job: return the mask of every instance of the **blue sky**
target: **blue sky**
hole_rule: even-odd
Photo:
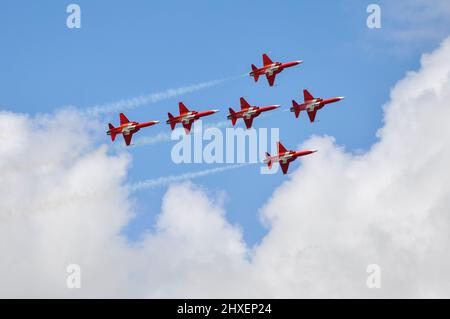
[[[325,97],[346,95],[346,100],[319,112],[319,123],[311,125],[303,115],[298,121],[290,114],[279,110],[254,122],[256,127],[278,127],[284,144],[293,149],[313,134],[334,136],[337,143],[352,151],[368,149],[376,140],[376,131],[382,124],[382,105],[388,100],[390,87],[409,70],[417,68],[420,54],[436,46],[440,39],[416,40],[398,36],[399,21],[395,20],[401,13],[384,1],[380,2],[383,9],[383,29],[370,31],[366,26],[366,6],[373,1],[194,1],[132,1],[76,1],[82,9],[82,29],[70,31],[66,26],[66,7],[70,1],[3,1],[0,12],[0,37],[2,42],[0,54],[0,106],[10,111],[34,114],[51,112],[66,105],[72,105],[82,109],[95,105],[201,82],[242,74],[249,71],[250,63],[261,65],[261,53],[266,52],[275,60],[286,61],[302,59],[305,64],[283,72],[277,79],[277,85],[270,89],[264,80],[255,84],[251,78],[241,78],[184,96],[140,107],[126,112],[128,118],[140,121],[155,120],[165,121],[167,112],[176,113],[179,99],[196,109],[218,108],[222,112],[208,119],[204,123],[224,120],[228,106],[237,108],[240,95],[255,104],[281,104],[283,109],[289,108],[291,99],[302,100],[302,89],[307,88],[315,95]],[[260,175],[257,166],[247,167],[195,180],[214,197],[226,192],[225,206],[228,220],[242,227],[246,241],[251,245],[258,242],[266,231],[259,219],[258,210],[287,177],[280,175]],[[170,154],[173,143],[167,142],[148,146],[129,148],[133,160],[127,180],[131,183],[141,180],[210,168],[203,164],[177,165],[171,162]],[[134,194],[136,217],[125,231],[132,240],[154,225],[165,189],[160,188]],[[139,132],[139,136],[149,136],[169,130],[165,123]],[[116,113],[101,118],[105,123],[118,121]],[[99,143],[112,144],[104,135],[96,137]],[[400,23],[402,29],[413,31],[414,24]],[[291,168],[299,167],[297,161]]]

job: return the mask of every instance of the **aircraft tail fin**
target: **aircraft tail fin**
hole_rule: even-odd
[[[229,119],[231,119],[233,127],[236,123],[237,119],[235,111],[230,107],[229,110],[230,116],[229,114]]]
[[[298,118],[301,111],[300,106],[295,100],[292,100],[293,109],[295,114],[295,117]]]
[[[114,141],[116,137],[116,134],[118,134],[114,131],[115,127],[110,123],[108,124],[109,128],[109,131],[111,138],[112,141]]]
[[[176,123],[174,120],[174,117],[169,111],[168,115],[169,121],[168,119],[167,123],[170,124],[171,130],[174,130]]]
[[[268,164],[268,168],[271,169],[272,167],[272,162],[270,153],[267,152],[265,153],[266,157],[266,163]]]
[[[255,82],[257,82],[259,78],[259,76],[260,75],[256,74],[253,73],[259,69],[253,64],[251,65],[254,79]]]

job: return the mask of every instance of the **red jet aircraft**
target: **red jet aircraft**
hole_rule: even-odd
[[[204,116],[211,115],[218,112],[218,110],[210,110],[202,112],[192,111],[188,110],[186,106],[181,101],[179,104],[179,111],[180,115],[175,117],[169,112],[168,115],[169,119],[165,122],[170,125],[173,131],[177,123],[181,123],[185,130],[186,134],[189,134],[192,126],[193,122]]]
[[[307,111],[311,123],[315,121],[316,112],[321,109],[327,104],[334,103],[340,101],[344,99],[344,97],[338,97],[327,99],[315,98],[307,91],[309,90],[304,90],[304,104],[298,104],[294,99],[292,102],[293,106],[291,107],[290,111],[295,113],[296,118],[298,118],[301,111]]]
[[[252,70],[249,75],[254,77],[255,82],[257,82],[260,76],[264,75],[266,76],[270,86],[273,86],[275,79],[276,75],[281,72],[286,68],[292,67],[297,65],[303,63],[303,61],[296,61],[284,63],[278,62],[273,62],[266,54],[262,54],[264,67],[258,68],[252,64]]]
[[[311,150],[302,151],[298,152],[291,150],[288,151],[281,143],[282,142],[277,142],[278,155],[272,156],[266,152],[266,158],[263,162],[268,164],[270,170],[274,162],[279,162],[283,172],[283,174],[287,174],[290,162],[294,161],[299,157],[311,154],[317,152],[317,150],[309,151]]]
[[[142,128],[151,126],[160,122],[158,121],[151,121],[143,123],[133,122],[129,121],[127,117],[122,113],[120,113],[120,127],[115,127],[109,122],[109,129],[106,134],[111,136],[111,140],[114,141],[117,134],[122,134],[124,138],[126,145],[129,146],[131,142],[132,135],[137,132]]]
[[[234,127],[238,118],[242,118],[246,125],[247,129],[250,129],[252,126],[253,119],[260,115],[263,112],[273,110],[279,107],[279,105],[265,106],[257,107],[259,106],[253,106],[249,105],[247,101],[242,97],[240,99],[241,110],[236,112],[230,107],[229,110],[230,114],[226,117],[231,120]]]

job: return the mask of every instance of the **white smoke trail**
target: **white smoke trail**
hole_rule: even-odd
[[[236,169],[247,165],[249,164],[236,164],[234,165],[226,166],[194,172],[184,173],[186,174],[168,176],[151,179],[135,183],[136,184],[131,185],[130,190],[133,192],[156,188],[160,187],[165,186],[171,183],[184,181],[196,178],[202,177],[219,173],[226,171]]]
[[[146,137],[142,137],[138,138],[134,144],[134,146],[140,146],[157,144],[157,143],[170,141],[171,137],[172,131],[168,132],[161,132],[155,135]],[[203,129],[206,129],[214,127],[215,128],[223,128],[229,126],[230,122],[228,121],[223,121],[219,122],[213,123],[203,125]],[[193,129],[190,134],[201,134],[200,130],[194,124]]]
[[[134,144],[134,146],[138,146],[151,145],[156,144],[162,142],[166,142],[171,140],[171,133],[169,132],[161,132],[157,134],[156,135],[138,138]]]
[[[98,116],[104,114],[112,113],[136,108],[142,106],[162,101],[167,99],[176,97],[218,85],[227,81],[242,77],[245,75],[243,75],[219,79],[176,88],[168,89],[164,91],[152,93],[147,95],[143,95],[136,97],[121,100],[105,104],[92,106],[87,109],[87,113],[92,116]]]

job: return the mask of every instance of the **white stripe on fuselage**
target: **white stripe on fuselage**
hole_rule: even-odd
[[[271,76],[273,75],[273,73],[279,69],[279,66],[275,63],[271,65],[265,69],[265,73]]]
[[[183,123],[187,123],[189,122],[193,119],[195,118],[195,114],[192,112],[190,112],[186,114],[182,117],[182,121]]]
[[[318,107],[320,106],[320,101],[316,99],[315,100],[308,102],[305,108],[309,111],[313,111]]]
[[[243,113],[243,116],[247,119],[251,118],[253,114],[257,113],[257,109],[252,107],[250,108]]]
[[[134,130],[137,127],[134,124],[130,123],[128,124],[124,127],[122,129],[122,133],[126,135],[130,134],[130,132]]]
[[[283,162],[281,163],[286,164],[290,158],[291,159],[294,155],[294,153],[292,152],[287,152],[281,156],[277,155],[270,158],[270,161],[273,162]],[[267,160],[264,161],[267,162]]]
[[[286,153],[282,156],[280,157],[280,161],[284,164],[286,164],[288,160],[292,158],[293,157],[293,153],[289,152],[287,153]]]

